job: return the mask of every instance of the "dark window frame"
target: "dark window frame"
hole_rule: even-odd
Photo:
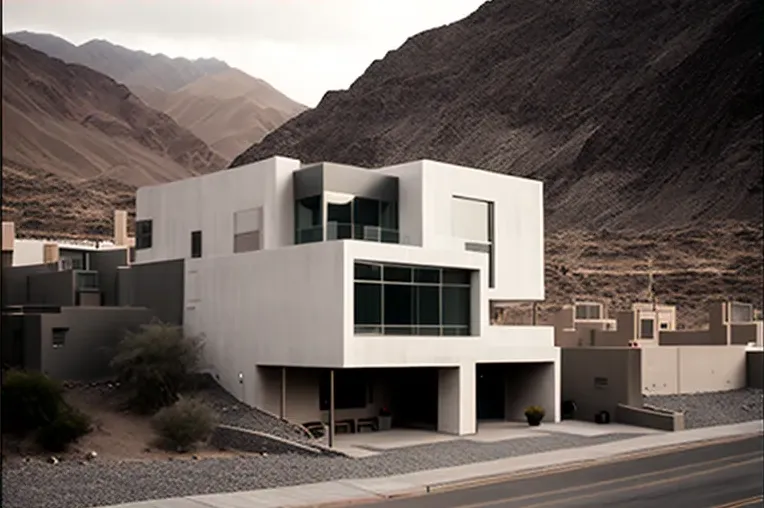
[[[62,327],[55,327],[51,329],[52,347],[55,348],[61,348],[65,346],[66,342],[66,337],[70,328]]]
[[[153,219],[144,219],[136,221],[135,248],[137,250],[149,249],[152,248],[153,242]]]
[[[493,201],[459,195],[452,195],[452,200],[456,199],[483,203],[487,205],[487,225],[488,229],[487,233],[488,243],[481,242],[469,241],[465,241],[465,250],[484,253],[488,256],[488,288],[495,288],[495,213],[494,211],[495,205]]]
[[[191,231],[191,258],[202,258],[202,230]]]
[[[471,307],[473,270],[416,265],[389,264],[372,262],[357,261],[354,265],[354,331],[360,335],[472,336],[472,311]],[[448,309],[448,304],[454,302],[453,297],[447,301],[443,296],[453,289],[466,291],[466,305],[463,309],[463,319],[456,322],[444,316]],[[356,295],[369,294],[368,289],[375,285],[380,287],[378,296],[371,301],[359,301]],[[432,296],[432,289],[437,290],[437,300],[421,301],[424,295]],[[379,313],[369,312],[368,305],[375,305],[378,300],[380,308]],[[437,322],[433,324],[433,318],[437,311]],[[414,282],[418,280],[429,280],[433,282]],[[394,273],[391,268],[397,269]]]
[[[654,331],[655,323],[655,318],[640,318],[639,323],[639,335],[640,339],[655,339],[655,329]],[[650,324],[650,331],[648,336],[644,332],[646,329],[644,325],[649,322]]]

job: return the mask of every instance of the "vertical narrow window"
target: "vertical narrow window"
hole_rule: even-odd
[[[494,203],[490,202],[488,204],[488,228],[489,256],[489,288],[495,288],[495,237],[494,232],[495,228],[494,207]]]
[[[240,253],[254,251],[262,249],[262,207],[234,212],[234,244],[233,249],[234,253]]]
[[[191,258],[202,258],[202,231],[193,231],[191,234]]]
[[[136,221],[136,229],[135,250],[148,249],[152,247],[152,222],[151,218],[146,220],[142,220]]]
[[[452,233],[454,237],[465,241],[465,250],[485,253],[488,259],[488,286],[491,288],[495,287],[494,263],[495,265],[494,244],[494,206],[492,202],[469,198],[452,196]]]

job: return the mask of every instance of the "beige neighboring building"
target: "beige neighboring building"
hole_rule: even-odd
[[[35,239],[29,238],[17,239],[15,233],[15,226],[13,222],[3,222],[3,234],[2,261],[4,266],[28,266],[42,264],[59,263],[63,269],[89,269],[89,253],[96,251],[128,249],[130,261],[134,256],[135,238],[129,237],[127,232],[128,218],[127,211],[117,209],[114,213],[114,228],[112,240],[98,242],[49,239]]]
[[[602,302],[582,301],[566,306],[553,316],[553,324],[555,331],[555,342],[558,347],[614,347],[643,346],[736,345],[754,344],[762,347],[762,321],[755,319],[755,310],[751,304],[736,302],[715,302],[709,306],[709,328],[698,330],[676,330],[676,306],[639,302],[633,304],[630,310],[616,312],[614,318],[609,317],[606,306]]]

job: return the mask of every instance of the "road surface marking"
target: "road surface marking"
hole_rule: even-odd
[[[710,465],[737,459],[754,458],[741,462],[736,462],[697,472],[690,473],[686,475],[647,483],[643,483],[632,486],[613,489],[606,492],[617,492],[645,486],[672,482],[676,480],[702,475],[721,470],[763,460],[762,453],[758,451],[690,464],[607,480],[543,492],[499,499],[471,504],[459,505],[458,508],[482,508],[504,503],[514,502],[559,494],[571,493],[589,489],[593,487],[611,485],[648,477]],[[524,508],[539,507],[574,499],[591,497],[599,495],[606,491],[599,492],[592,494],[587,494],[562,500],[549,501],[538,504],[525,506]]]
[[[730,502],[725,504],[719,505],[714,506],[713,508],[742,508],[756,504],[764,501],[764,495],[760,495],[756,496],[752,496],[752,497]]]

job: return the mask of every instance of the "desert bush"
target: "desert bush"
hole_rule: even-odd
[[[41,373],[18,371],[8,371],[5,376],[0,397],[2,406],[2,430],[22,437],[32,432],[36,432],[36,440],[44,449],[55,452],[64,451],[70,444],[89,432],[91,428],[89,417],[66,403],[63,397],[63,389],[60,384]]]
[[[182,452],[187,451],[196,444],[206,440],[215,428],[216,423],[216,416],[211,407],[196,399],[181,398],[171,406],[161,410],[152,418],[152,425],[159,438],[159,445],[164,448]]]
[[[5,374],[0,395],[0,402],[2,413],[2,431],[18,435],[22,437],[54,421],[60,409],[64,404],[62,387],[55,381],[40,373],[11,370]]]
[[[129,405],[137,411],[149,413],[177,402],[179,393],[199,364],[202,344],[199,338],[184,335],[182,328],[158,322],[153,322],[142,327],[139,332],[128,332],[123,340],[118,345],[116,354],[111,363],[121,385],[130,391]]]
[[[74,442],[91,431],[91,420],[87,415],[72,407],[67,405],[63,405],[58,412],[53,421],[39,429],[36,438],[38,444],[48,451],[55,452],[61,452],[66,450],[69,444]]]

